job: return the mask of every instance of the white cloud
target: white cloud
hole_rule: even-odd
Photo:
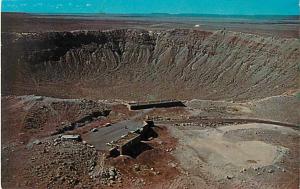
[[[91,5],[92,4],[88,3],[87,2],[86,7],[90,7]]]

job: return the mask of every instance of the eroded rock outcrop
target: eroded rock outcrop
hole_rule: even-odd
[[[83,97],[138,99],[186,98],[221,99],[238,99],[259,98],[283,93],[289,90],[297,89],[299,80],[300,45],[299,40],[268,37],[225,31],[210,32],[187,30],[174,30],[159,32],[136,30],[114,30],[110,31],[84,31],[40,33],[19,33],[3,34],[5,39],[2,48],[5,55],[2,65],[4,81],[4,93],[35,93],[46,95],[44,88],[54,87],[50,95],[61,96],[67,92],[70,97]]]

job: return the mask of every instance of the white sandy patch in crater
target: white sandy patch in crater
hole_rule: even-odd
[[[226,131],[244,129],[256,129],[261,128],[273,130],[279,130],[278,126],[263,124],[243,124],[235,126],[226,126],[215,129],[197,130],[178,130],[173,132],[179,139],[180,146],[175,153],[175,156],[180,160],[183,167],[192,171],[192,172],[197,171],[199,165],[200,166],[208,170],[216,176],[220,176],[221,173],[231,172],[233,173],[244,168],[248,169],[249,168],[262,167],[271,165],[281,160],[283,156],[287,153],[289,149],[284,147],[271,144],[261,141],[256,140],[252,141],[232,140],[228,139],[224,134]],[[284,133],[296,132],[289,128],[280,127],[280,130]]]
[[[216,139],[201,139],[196,142],[202,143],[199,146],[199,150],[212,152],[208,154],[207,159],[208,163],[212,163],[217,166],[227,164],[229,163],[233,165],[245,168],[261,166],[266,166],[271,165],[277,161],[282,156],[282,152],[288,151],[285,148],[268,144],[264,142],[260,141],[243,141],[234,143],[232,142],[225,141],[221,138]],[[195,143],[190,145],[196,145]]]

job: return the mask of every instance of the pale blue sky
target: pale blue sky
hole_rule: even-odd
[[[299,15],[299,0],[2,0],[2,12],[17,12],[40,13],[109,13],[124,14],[135,13],[139,14],[158,13],[166,13],[177,14],[184,13],[207,14],[245,15]]]

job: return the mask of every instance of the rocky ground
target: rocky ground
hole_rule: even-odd
[[[38,18],[32,15],[3,14],[2,50],[1,145],[1,187],[6,188],[159,188],[163,189],[202,188],[299,188],[300,111],[299,90],[299,63],[300,59],[298,33],[298,28],[291,24],[256,24],[226,25],[233,30],[227,30],[222,26],[213,24],[208,28],[195,28],[189,23],[173,23],[109,20],[86,20],[66,19],[62,17]],[[100,132],[102,127],[119,125],[114,123],[134,121],[142,121],[152,119],[155,125],[153,130],[156,135],[141,142],[139,146],[139,152],[132,156],[109,157],[107,151],[99,150],[87,142],[86,137],[91,132]],[[130,111],[125,104],[131,101],[173,99],[182,100],[186,107],[156,108],[145,111]]]
[[[106,188],[112,186],[121,188],[128,187],[144,187],[151,186],[156,183],[168,182],[178,174],[177,165],[177,161],[168,153],[175,148],[176,140],[168,135],[168,130],[164,127],[158,127],[154,130],[159,134],[159,138],[150,138],[150,140],[145,142],[150,148],[137,157],[133,158],[125,156],[114,159],[109,157],[102,151],[96,151],[94,147],[83,140],[66,140],[62,138],[67,134],[78,134],[82,136],[94,128],[101,127],[107,123],[116,122],[136,113],[128,111],[127,107],[117,102],[105,101],[91,101],[82,99],[60,99],[30,95],[32,96],[16,96],[2,97],[2,111],[6,112],[2,118],[2,186],[8,188],[44,188],[48,187],[61,188]],[[102,115],[84,122],[80,127],[76,127],[58,132],[68,123],[75,123],[87,115],[91,115],[95,112],[102,112]]]
[[[76,99],[70,100],[36,96],[16,96],[2,97],[2,110],[8,112],[2,119],[2,186],[9,188],[43,188],[47,187],[64,188],[105,188],[109,187],[124,188],[196,188],[200,185],[204,188],[230,188],[234,187],[249,188],[274,188],[278,187],[291,188],[296,188],[299,181],[298,175],[299,139],[299,117],[290,115],[288,120],[284,115],[288,113],[286,108],[271,109],[265,108],[262,114],[259,103],[265,106],[272,107],[277,98],[281,98],[282,107],[287,106],[294,111],[299,104],[294,96],[285,96],[269,98],[263,100],[241,103],[214,101],[185,101],[186,107],[154,109],[147,111],[130,111],[119,101],[92,101]],[[83,140],[66,140],[61,137],[67,134],[78,134],[83,136],[94,128],[101,127],[106,123],[117,122],[135,116],[137,120],[154,119],[156,126],[155,131],[159,136],[143,142],[149,147],[134,158],[127,156],[108,158],[105,152],[95,150],[94,146]],[[96,111],[109,112],[84,123],[83,125],[58,133],[60,126],[79,120]],[[266,119],[270,120],[270,114],[276,115],[273,120],[280,124],[247,123],[246,118]],[[59,121],[52,123],[54,111],[56,116],[60,115]],[[244,118],[240,120],[228,121],[222,118]],[[283,121],[291,124],[287,127],[280,126]],[[30,128],[28,123],[33,117],[35,121]],[[27,116],[40,114],[42,109],[46,109],[41,116]],[[204,119],[209,115],[211,119]]]

